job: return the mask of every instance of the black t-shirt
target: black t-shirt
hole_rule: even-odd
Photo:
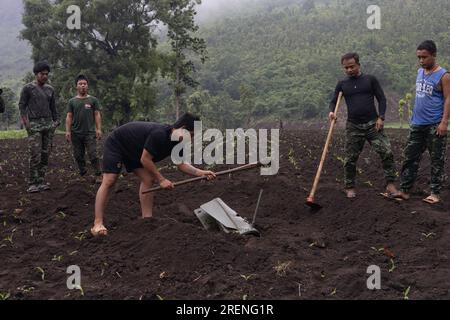
[[[115,129],[111,135],[113,142],[120,150],[125,161],[131,163],[140,163],[143,151],[146,150],[153,156],[153,162],[159,162],[171,155],[173,149],[179,142],[175,141],[171,141],[172,126],[155,123],[145,122],[132,122]]]
[[[357,77],[348,77],[337,84],[334,96],[330,104],[330,111],[334,112],[340,90],[342,91],[348,108],[348,120],[353,123],[360,124],[375,120],[380,116],[384,118],[386,112],[387,104],[386,98],[382,88],[375,76],[362,74]],[[374,97],[377,99],[379,106],[379,115],[375,105]]]

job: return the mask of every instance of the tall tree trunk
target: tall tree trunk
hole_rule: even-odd
[[[177,60],[176,72],[176,76],[175,93],[175,97],[176,115],[176,119],[179,119],[180,115],[180,74],[178,63],[178,61]]]

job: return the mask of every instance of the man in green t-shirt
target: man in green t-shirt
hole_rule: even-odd
[[[85,176],[87,172],[86,167],[85,154],[86,150],[91,163],[95,173],[97,183],[101,183],[101,173],[97,151],[97,140],[102,139],[101,118],[101,107],[98,99],[92,96],[88,95],[88,79],[83,75],[79,75],[76,80],[77,96],[73,98],[69,101],[68,110],[66,121],[66,140],[72,143],[73,149],[73,154],[81,176]]]

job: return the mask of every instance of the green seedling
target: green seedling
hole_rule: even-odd
[[[409,285],[408,288],[405,290],[404,295],[404,300],[409,300],[409,295],[411,287]]]
[[[4,241],[7,241],[11,243],[12,245],[13,243],[13,234],[11,234],[11,235],[6,237],[5,239],[4,237]]]
[[[365,184],[371,187],[373,187],[373,183],[371,181],[367,181],[363,183],[365,183]]]
[[[337,292],[337,288],[334,288],[332,292],[331,291],[330,296],[332,296],[336,294]]]
[[[393,272],[396,268],[395,264],[393,259],[390,259],[391,266],[389,270],[389,273]]]
[[[66,214],[64,212],[60,211],[57,213],[57,217],[61,219],[65,219],[66,218]]]
[[[40,267],[36,267],[36,268],[39,272],[41,274],[41,278],[43,282],[45,279],[45,271]]]
[[[423,233],[422,234],[426,239],[427,237],[427,239],[436,235],[434,232],[431,232],[427,234]]]
[[[246,276],[248,275],[240,275],[241,277],[245,279],[245,281],[251,280],[249,279],[253,276],[255,275],[251,274],[250,275]]]
[[[63,260],[63,256],[62,255],[58,256],[54,255],[54,258],[53,256],[52,261],[56,261],[61,262]]]
[[[157,297],[160,301],[164,301],[164,298],[162,296],[158,295],[156,295]]]
[[[298,169],[298,164],[295,158],[294,151],[292,147],[289,151],[288,157],[289,161],[293,166],[296,169]]]
[[[281,277],[286,275],[286,273],[289,269],[289,268],[292,263],[291,261],[281,263],[279,262],[277,266],[274,267],[275,271],[276,271],[277,275]]]
[[[32,291],[36,289],[34,287],[30,287],[22,286],[24,287],[19,287],[18,290],[25,294],[32,292]]]
[[[74,238],[80,241],[83,241],[86,237],[87,231],[81,231],[83,232],[79,232]]]
[[[79,285],[75,285],[77,286],[74,286],[74,290],[75,289],[79,290],[82,296],[84,296],[84,292],[83,288]]]
[[[6,293],[0,293],[0,300],[4,301],[9,299],[10,295],[10,293],[8,292]]]

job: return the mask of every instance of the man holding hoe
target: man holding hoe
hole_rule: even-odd
[[[133,172],[141,181],[139,194],[142,214],[142,218],[151,218],[153,214],[153,205],[154,197],[153,193],[142,193],[152,187],[154,182],[158,182],[163,189],[173,189],[174,185],[159,172],[155,164],[170,156],[174,147],[183,140],[184,129],[189,131],[192,137],[194,133],[194,123],[200,119],[190,114],[184,114],[173,126],[146,122],[132,122],[116,129],[107,139],[104,146],[103,167],[103,180],[97,194],[95,206],[95,220],[91,233],[95,236],[106,236],[108,232],[103,223],[105,209],[114,186],[124,165],[128,172]],[[199,177],[206,176],[209,180],[216,179],[216,174],[211,171],[200,170],[187,163],[183,163],[177,166],[180,171],[190,175]]]
[[[345,193],[348,199],[356,197],[355,185],[356,169],[356,165],[357,161],[366,141],[367,140],[379,155],[382,161],[385,177],[387,184],[386,188],[387,196],[392,196],[398,192],[394,184],[396,177],[394,158],[388,137],[383,132],[385,112],[387,107],[386,98],[382,89],[377,79],[373,75],[362,74],[358,53],[347,53],[341,59],[341,63],[348,77],[337,84],[334,97],[330,105],[330,112],[329,116],[330,120],[336,119],[335,110],[339,92],[343,92],[348,108],[348,119],[346,129],[345,162],[344,161],[345,177]],[[379,105],[378,112],[375,106],[375,97]]]

